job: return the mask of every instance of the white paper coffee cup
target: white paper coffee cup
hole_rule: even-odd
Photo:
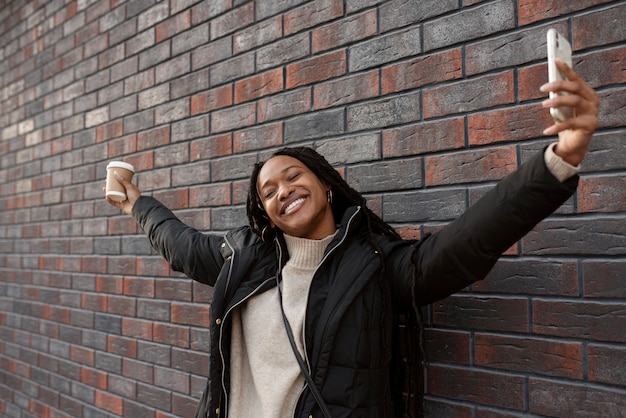
[[[122,176],[125,180],[130,181],[135,173],[134,165],[121,161],[112,161],[106,166],[107,172],[105,192],[106,196],[115,201],[123,201],[127,199],[126,191],[123,185],[117,180],[113,174],[115,172]]]

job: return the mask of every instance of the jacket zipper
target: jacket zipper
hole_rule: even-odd
[[[350,218],[346,224],[344,233],[339,242],[330,249],[322,259],[314,271],[312,277],[314,277],[319,269],[332,253],[344,243],[346,239],[352,222],[361,209],[360,205],[355,212]],[[309,373],[312,373],[308,356],[308,351],[306,343],[306,317],[307,309],[305,309],[305,315],[303,321],[303,339],[304,357]],[[277,244],[279,251],[279,268],[282,272],[282,250],[281,246]],[[296,402],[296,407],[306,387],[306,383],[305,383]],[[307,297],[307,302],[310,292],[310,288]],[[293,415],[295,418],[295,408]]]
[[[228,400],[228,394],[225,383],[225,372],[226,368],[224,356],[222,348],[223,346],[223,325],[229,315],[232,311],[257,293],[257,291],[263,287],[267,283],[276,278],[272,277],[264,281],[251,292],[247,296],[227,310],[221,319],[222,322],[220,327],[219,348],[220,356],[222,364],[222,389],[225,397],[224,408],[224,416],[227,416]],[[235,252],[232,245],[225,239],[232,251],[232,258],[227,279],[227,284],[225,289],[227,292],[230,282],[233,263],[234,262]]]

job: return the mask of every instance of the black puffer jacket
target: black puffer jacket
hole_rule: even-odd
[[[502,253],[562,204],[575,190],[578,180],[575,176],[562,184],[547,170],[541,153],[503,180],[457,220],[421,242],[393,241],[381,236],[378,240],[385,255],[385,274],[381,277],[381,259],[374,251],[366,236],[360,208],[356,207],[346,211],[339,229],[312,281],[306,313],[305,336],[308,363],[315,382],[334,417],[391,417],[399,414],[399,407],[394,404],[390,368],[396,314],[417,305],[424,305],[445,297],[484,277]],[[154,248],[170,263],[172,268],[198,281],[215,287],[211,309],[210,369],[207,387],[198,407],[197,417],[227,416],[229,381],[230,330],[233,309],[252,297],[276,285],[276,278],[288,257],[283,239],[280,235],[272,242],[262,242],[247,226],[234,230],[224,236],[204,234],[183,224],[166,208],[152,198],[142,196],[133,206],[133,215],[147,234]],[[310,391],[305,388],[298,402],[296,417],[321,416]]]

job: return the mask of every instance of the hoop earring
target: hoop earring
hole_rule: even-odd
[[[267,230],[268,226],[266,226],[262,229],[261,234],[261,239],[264,243],[265,241],[265,234]]]
[[[331,189],[327,191],[327,199],[328,203],[332,205],[333,197],[332,189]]]

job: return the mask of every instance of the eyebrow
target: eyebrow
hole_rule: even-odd
[[[283,169],[282,169],[280,173],[283,174],[290,170],[290,169],[297,168],[301,168],[300,166],[296,165],[290,165]],[[268,185],[269,182],[270,184],[271,179],[267,179],[259,188],[259,190],[261,190]]]

